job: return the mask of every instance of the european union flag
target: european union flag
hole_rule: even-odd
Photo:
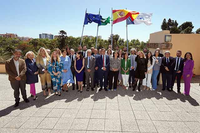
[[[86,24],[94,22],[99,24],[100,25],[101,25],[101,21],[102,17],[103,16],[94,14],[87,13],[85,15],[84,25],[86,25]]]

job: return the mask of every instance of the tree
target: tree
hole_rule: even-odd
[[[191,34],[192,32],[193,27],[192,29],[192,27],[188,27],[182,31],[181,30],[181,34]]]
[[[64,30],[60,30],[59,35],[59,39],[60,45],[59,43],[59,48],[62,49],[65,47],[65,40],[67,36],[67,34]]]
[[[178,27],[178,28],[181,32],[182,33],[192,33],[192,30],[194,27],[192,23],[193,22],[184,22],[183,24]],[[188,28],[189,27],[191,28]],[[186,31],[186,29],[187,29],[187,30]]]
[[[119,38],[120,38],[118,34],[114,35],[113,36],[113,47],[114,49],[117,45],[118,47],[118,42]],[[108,40],[111,45],[111,39],[112,35],[111,35]]]
[[[161,27],[162,30],[167,30],[167,26],[168,28],[167,24],[166,19],[164,19],[162,24]]]
[[[173,26],[170,30],[170,33],[180,33],[180,31],[177,27]]]
[[[178,27],[178,24],[176,20],[175,19],[174,26],[177,27]]]
[[[200,28],[196,30],[196,34],[200,34]]]

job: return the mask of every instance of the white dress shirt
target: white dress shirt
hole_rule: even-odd
[[[46,57],[44,58],[43,59],[43,60],[45,67],[47,63],[45,62],[47,61]]]
[[[14,61],[15,67],[18,75],[19,77],[19,61],[17,59],[17,61],[13,59]]]

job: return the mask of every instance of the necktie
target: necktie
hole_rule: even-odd
[[[133,66],[133,55],[131,55],[131,66]]]
[[[105,66],[104,61],[104,54],[103,57],[103,68]]]
[[[88,63],[87,68],[89,68],[90,57],[88,57]]]
[[[176,64],[176,70],[180,69],[179,68],[179,57]]]

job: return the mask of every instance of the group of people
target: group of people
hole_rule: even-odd
[[[48,49],[40,48],[36,57],[33,51],[26,52],[25,60],[21,59],[21,51],[17,49],[13,52],[13,57],[5,62],[6,72],[8,73],[11,86],[14,91],[15,103],[14,107],[18,107],[20,101],[19,94],[20,88],[21,90],[22,96],[25,102],[29,102],[26,93],[26,84],[30,84],[30,92],[33,100],[37,100],[35,85],[38,81],[38,75],[39,75],[44,97],[45,96],[51,94],[52,88],[55,94],[56,95],[61,96],[61,91],[65,91],[68,92],[68,89],[71,85],[73,90],[77,89],[81,94],[85,86],[87,91],[91,90],[94,91],[98,86],[100,91],[104,90],[106,91],[117,90],[118,85],[122,85],[124,89],[132,88],[133,91],[137,90],[141,92],[141,86],[147,90],[156,90],[160,79],[160,72],[162,75],[162,90],[172,91],[173,89],[175,80],[177,80],[177,92],[180,93],[180,83],[182,76],[185,84],[184,94],[189,96],[190,88],[190,82],[193,75],[192,70],[193,72],[194,63],[191,52],[187,52],[182,59],[182,52],[178,50],[175,58],[171,57],[169,51],[165,51],[164,55],[160,53],[160,49],[158,47],[154,53],[145,49],[142,51],[138,51],[134,48],[130,49],[130,55],[125,47],[122,51],[117,47],[115,51],[112,50],[112,46],[110,44],[107,51],[105,48],[98,49],[92,48],[88,50],[86,46],[80,47],[79,45],[77,53],[74,49],[61,49],[55,48],[52,52]]]

